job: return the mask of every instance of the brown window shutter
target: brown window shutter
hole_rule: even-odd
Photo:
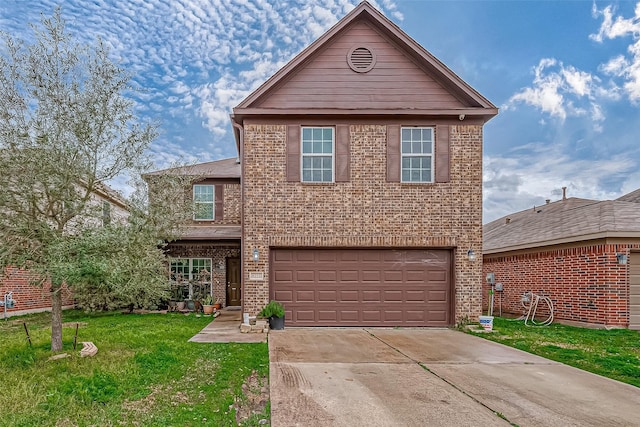
[[[400,182],[401,159],[400,152],[400,125],[388,125],[387,128],[387,182]]]
[[[335,166],[335,182],[348,182],[350,179],[350,129],[349,125],[338,125],[336,128],[335,151],[336,149]]]
[[[435,158],[435,182],[440,183],[450,182],[450,155],[449,132],[449,125],[436,125]]]
[[[286,135],[286,181],[300,181],[300,149],[301,143],[300,126],[296,125],[288,125]]]
[[[224,215],[224,184],[215,185],[215,220],[218,221],[223,219]]]

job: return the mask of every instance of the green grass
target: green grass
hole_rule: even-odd
[[[63,322],[87,322],[79,328],[77,349],[73,350],[74,327],[63,328],[64,351],[70,357],[50,361],[50,319],[48,313],[0,321],[0,372],[2,376],[0,390],[0,426],[236,426],[236,406],[246,407],[251,399],[243,393],[243,385],[251,377],[255,383],[265,384],[268,378],[268,349],[266,344],[207,344],[186,342],[210,321],[212,317],[197,317],[193,315],[169,314],[124,315],[117,313],[87,314],[76,311],[66,311]],[[94,357],[80,358],[81,341],[91,341],[100,349]],[[241,425],[257,425],[260,419],[269,417],[269,403]],[[33,346],[29,348],[22,322],[28,326]]]
[[[477,335],[489,340],[501,343],[521,350],[623,382],[640,387],[640,332],[622,329],[607,330],[603,329],[591,329],[555,324],[545,327],[525,326],[523,321],[518,321],[496,317],[494,320],[493,333],[481,333]]]

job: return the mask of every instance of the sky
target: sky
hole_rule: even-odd
[[[500,113],[485,125],[483,171],[483,222],[562,198],[562,187],[567,187],[567,196],[601,200],[615,199],[640,187],[640,2],[564,0],[548,1],[448,0],[373,0],[369,2],[500,109]],[[41,12],[49,17],[60,4],[70,33],[80,42],[93,43],[100,36],[111,48],[113,59],[134,74],[138,117],[159,122],[161,133],[150,148],[157,170],[179,162],[203,162],[237,156],[229,115],[233,107],[358,4],[357,0],[5,0],[0,3],[0,30],[29,41],[34,35],[28,24],[39,22]],[[127,194],[126,182],[115,180],[111,185]]]

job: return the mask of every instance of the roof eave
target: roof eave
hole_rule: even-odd
[[[431,109],[427,110],[421,109],[287,109],[265,108],[245,108],[235,107],[232,121],[240,124],[245,118],[253,116],[259,117],[306,116],[348,116],[352,117],[357,116],[363,117],[384,116],[390,115],[408,117],[408,116],[433,117],[451,117],[464,120],[466,118],[480,118],[486,122],[498,114],[498,108],[471,108],[449,109]]]
[[[498,248],[486,249],[483,248],[483,254],[488,255],[532,249],[549,246],[553,246],[592,240],[613,238],[640,239],[640,231],[602,231],[604,232],[591,233],[575,236],[569,236],[557,239],[546,240],[537,242],[531,242],[503,247]]]

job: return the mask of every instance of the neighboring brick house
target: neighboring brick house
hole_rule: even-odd
[[[368,3],[363,2],[234,108],[232,118],[242,166],[242,310],[255,315],[270,298],[285,304],[288,325],[448,326],[467,319],[476,321],[481,311],[482,264],[467,255],[482,252],[482,158],[483,126],[499,110]]]
[[[15,307],[6,309],[7,317],[51,310],[50,285],[46,283],[42,287],[33,283],[38,278],[24,269],[8,268],[0,281],[0,300],[4,300],[5,294],[11,292],[15,303]],[[91,208],[96,210],[97,214],[85,219],[97,225],[126,220],[129,214],[126,203],[118,193],[106,186],[101,186],[98,190],[94,192],[89,202]],[[64,309],[72,308],[74,303],[73,293],[63,286],[63,297],[62,304]],[[0,317],[4,317],[5,307],[0,307]]]
[[[496,282],[503,283],[504,291],[495,293],[495,314],[501,305],[503,313],[523,314],[522,296],[526,291],[549,297],[553,302],[555,320],[570,323],[622,327],[640,329],[640,189],[614,200],[600,201],[575,198],[567,198],[503,217],[484,226],[483,258],[483,274],[494,273]],[[489,288],[485,283],[483,295],[485,308]]]

